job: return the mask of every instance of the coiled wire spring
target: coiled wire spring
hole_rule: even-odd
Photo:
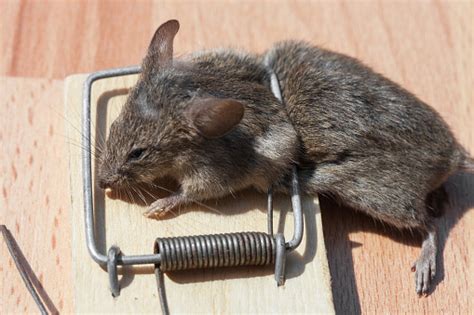
[[[256,265],[270,265],[274,263],[275,257],[275,241],[273,237],[267,233],[257,232],[241,232],[239,233],[220,234],[163,238],[158,238],[155,243],[155,253],[159,253],[161,257],[160,269],[164,272],[171,271],[201,268],[226,267]]]

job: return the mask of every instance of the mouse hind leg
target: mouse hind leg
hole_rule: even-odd
[[[428,295],[433,280],[436,274],[436,262],[438,254],[438,237],[434,219],[435,217],[439,217],[443,214],[447,204],[448,204],[448,195],[443,185],[428,194],[426,200],[426,210],[429,216],[430,215],[428,227],[425,232],[420,255],[416,262],[413,264],[412,269],[415,273],[416,292],[420,295]]]
[[[394,181],[389,178],[384,181],[382,177],[368,176],[361,172],[357,173],[350,181],[344,180],[347,176],[334,179],[334,172],[329,173],[321,168],[306,177],[308,187],[302,186],[309,191],[329,191],[346,205],[363,212],[375,218],[401,229],[407,229],[421,232],[423,236],[422,246],[420,256],[413,265],[412,269],[415,273],[416,290],[417,294],[428,294],[434,277],[436,273],[436,263],[438,247],[437,240],[437,233],[434,215],[440,214],[444,204],[446,193],[442,187],[428,194],[423,192],[423,180],[416,184],[409,181]]]

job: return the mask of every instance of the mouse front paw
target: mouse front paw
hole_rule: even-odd
[[[146,218],[158,219],[164,216],[168,213],[182,204],[183,204],[182,198],[178,196],[172,196],[160,199],[153,202],[143,214]]]

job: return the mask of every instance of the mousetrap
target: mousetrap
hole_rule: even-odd
[[[318,198],[299,196],[296,170],[292,180],[293,196],[273,196],[270,190],[267,196],[248,190],[220,200],[191,205],[160,220],[151,220],[142,216],[145,208],[131,202],[107,198],[95,184],[97,161],[89,148],[100,146],[108,133],[108,129],[125,102],[128,91],[137,80],[138,66],[95,73],[91,76],[76,75],[66,79],[65,89],[67,128],[69,143],[71,192],[72,196],[73,238],[72,242],[74,302],[76,312],[111,312],[156,313],[166,300],[170,313],[293,313],[297,312],[334,313],[329,272],[324,244]]]

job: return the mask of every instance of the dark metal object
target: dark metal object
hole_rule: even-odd
[[[285,240],[283,234],[280,233],[275,236],[276,250],[275,274],[275,279],[277,283],[278,287],[284,284],[285,280],[285,276],[286,256],[286,251]]]
[[[161,309],[163,315],[169,315],[169,309],[167,301],[165,289],[164,284],[164,278],[163,273],[160,269],[158,265],[155,265],[155,271],[154,269],[156,280],[157,288],[160,304]]]
[[[273,236],[273,187],[270,187],[267,193],[267,226],[268,234],[272,236]]]
[[[113,297],[118,297],[120,294],[120,287],[118,279],[117,261],[120,254],[120,250],[117,246],[113,246],[109,249],[108,253],[107,270],[109,277],[109,281],[111,293]]]
[[[275,278],[279,286],[284,283],[286,253],[295,249],[301,243],[303,234],[303,217],[296,165],[292,171],[292,186],[291,197],[294,219],[294,233],[292,239],[286,243],[282,232],[273,236],[273,190],[269,189],[267,202],[267,222],[268,234],[259,232],[246,232],[229,234],[163,238],[158,238],[155,247],[155,254],[145,255],[122,255],[118,247],[111,247],[107,256],[99,252],[95,240],[94,232],[95,228],[93,202],[92,198],[93,190],[91,164],[91,96],[92,84],[100,79],[140,73],[140,66],[129,67],[100,71],[92,74],[86,79],[83,89],[83,107],[82,122],[83,144],[82,156],[84,205],[86,244],[92,259],[102,266],[106,266],[109,274],[110,286],[113,296],[118,296],[120,292],[117,273],[117,265],[154,264],[161,304],[163,313],[168,313],[168,307],[165,296],[162,275],[164,271],[198,268],[227,267],[243,265],[264,265],[275,264]],[[270,71],[272,93],[283,103],[276,75]]]
[[[171,271],[191,269],[253,265],[268,265],[274,263],[275,251],[274,239],[269,234],[258,232],[244,232],[237,233],[214,235],[206,235],[168,238],[156,238],[155,251],[161,255],[160,269],[164,272]]]
[[[28,273],[20,262],[19,254],[17,250],[14,245],[14,241],[13,237],[10,232],[5,225],[0,225],[0,229],[7,245],[8,250],[21,276],[23,281],[29,292],[33,298],[39,310],[43,315],[48,314],[47,310],[34,286],[33,285],[29,276]]]

